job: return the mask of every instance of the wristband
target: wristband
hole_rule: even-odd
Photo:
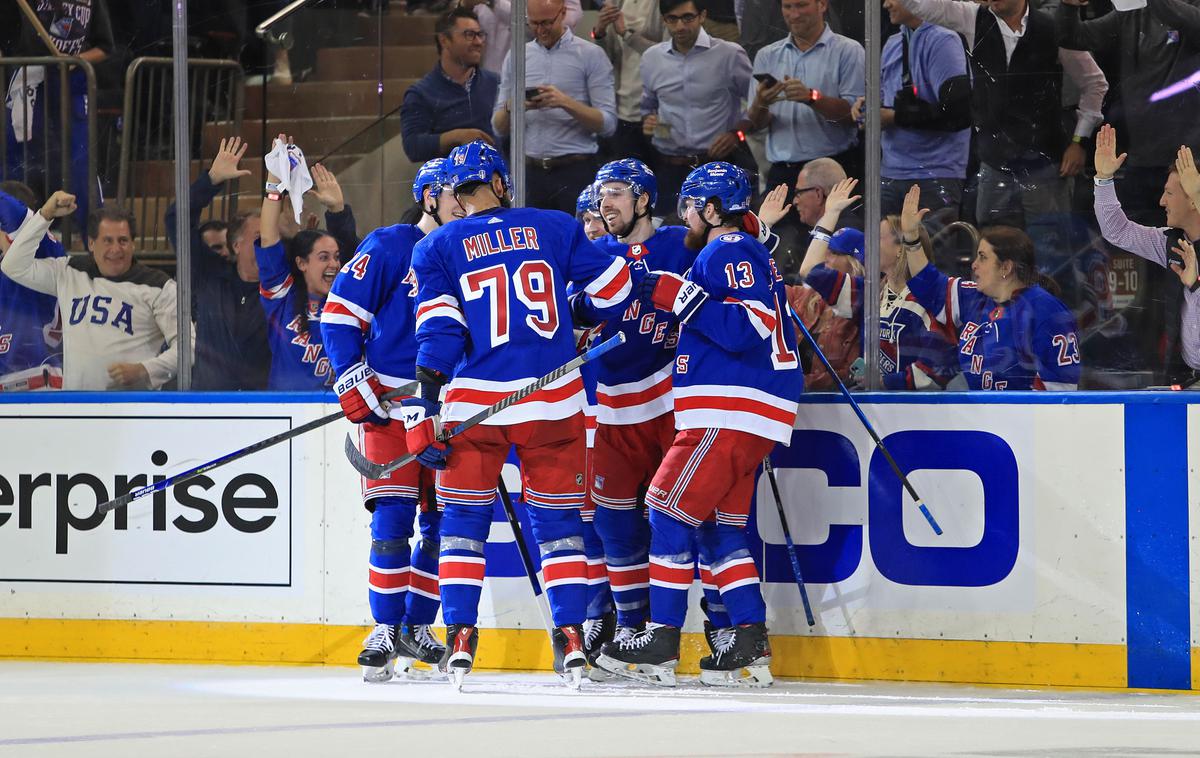
[[[281,193],[269,191],[265,193],[265,199],[269,201],[273,201],[277,202],[281,201],[282,197]]]
[[[1108,186],[1114,184],[1114,177],[1102,178],[1097,175],[1094,179],[1094,186]]]
[[[908,247],[919,247],[921,243],[919,236],[917,240],[911,241],[905,238],[902,238],[902,242],[903,246]]]
[[[819,233],[823,234],[827,236],[832,236],[833,233],[834,232],[818,224],[813,228],[812,233]]]
[[[1081,135],[1075,134],[1072,138],[1072,144],[1082,144],[1085,138]]]
[[[818,227],[810,231],[810,236],[814,239],[821,240],[827,243],[831,242],[832,235]]]
[[[274,182],[266,181],[264,188],[266,193],[282,194],[285,190],[285,188],[282,182]]]
[[[821,94],[818,89],[812,88],[810,91],[809,102],[814,103],[821,99]]]
[[[733,130],[733,134],[737,137],[738,141],[744,143],[746,139],[745,133],[741,130]]]

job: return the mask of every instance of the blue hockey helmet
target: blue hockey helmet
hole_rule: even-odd
[[[606,182],[622,182],[628,184],[636,197],[644,194],[649,196],[649,205],[652,209],[657,201],[658,189],[657,181],[653,172],[646,164],[639,160],[631,158],[626,158],[609,162],[600,168],[595,178],[597,184],[602,184]]]
[[[576,219],[582,222],[584,214],[590,212],[597,215],[599,212],[598,196],[596,192],[596,185],[590,184],[583,189],[577,199],[576,206]]]
[[[864,262],[865,235],[862,231],[849,227],[844,227],[839,229],[832,235],[828,244],[828,249],[835,254],[850,255],[860,263]]]
[[[453,149],[446,160],[444,171],[446,183],[456,191],[464,185],[474,182],[490,182],[494,174],[500,174],[505,191],[510,190],[512,185],[511,177],[502,155],[496,148],[481,140],[477,140]]]
[[[705,164],[694,169],[687,175],[680,189],[678,210],[679,216],[683,218],[688,207],[694,204],[698,211],[703,209],[704,204],[714,199],[718,200],[722,211],[728,213],[743,212],[749,210],[752,191],[750,180],[746,172],[738,166],[722,161],[717,161]]]
[[[445,181],[444,170],[446,162],[446,158],[434,158],[424,163],[418,170],[412,186],[414,201],[421,204],[424,188],[431,187],[431,195],[436,198],[440,194],[441,188]]]

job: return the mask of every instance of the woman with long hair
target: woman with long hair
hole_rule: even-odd
[[[972,268],[974,282],[944,275],[930,263],[928,251],[920,242],[921,220],[929,209],[920,209],[920,190],[915,184],[906,195],[900,219],[901,242],[911,276],[909,290],[937,321],[957,336],[959,364],[971,390],[1074,390],[1079,386],[1080,358],[1076,324],[1073,315],[1056,296],[1057,287],[1036,266],[1033,242],[1026,233],[1012,226],[994,226],[983,228]]]
[[[334,279],[340,267],[338,243],[333,236],[321,230],[301,230],[290,240],[282,240],[279,230],[283,199],[280,193],[268,191],[262,205],[260,235],[255,251],[260,277],[260,294],[268,325],[268,341],[273,355],[267,388],[274,390],[319,390],[332,384],[335,377],[328,358],[324,353],[320,327],[320,316]],[[279,180],[268,172],[268,185]]]

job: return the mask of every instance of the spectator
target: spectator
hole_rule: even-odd
[[[462,0],[461,7],[474,10],[483,30],[488,36],[488,43],[485,50],[482,63],[483,68],[498,75],[503,71],[503,63],[511,46],[511,0]],[[565,12],[564,23],[568,29],[574,30],[583,15],[580,0],[565,0]]]
[[[1082,171],[1086,158],[1082,145],[1102,119],[1100,111],[1108,84],[1089,54],[1058,48],[1053,15],[1029,7],[1027,0],[993,0],[988,5],[954,0],[898,0],[914,16],[963,35],[970,51],[974,82],[972,114],[977,136],[976,149],[981,163],[975,218],[982,224],[1009,224],[1028,229],[1038,244],[1046,265],[1067,245],[1058,224],[1070,211],[1067,178]],[[1074,135],[1069,141],[1061,128],[1062,77],[1064,71],[1080,88],[1080,102]]]
[[[3,273],[32,290],[55,296],[66,320],[63,326],[64,360],[63,389],[88,390],[160,388],[175,376],[178,361],[176,293],[175,284],[166,274],[136,262],[133,257],[134,235],[132,214],[112,206],[100,206],[89,214],[87,233],[90,257],[35,258],[37,250],[53,219],[71,215],[77,208],[74,196],[57,190],[36,214],[30,214],[18,231],[0,266]]]
[[[338,241],[331,233],[308,229],[303,230],[285,244],[280,235],[281,195],[269,187],[278,184],[278,178],[267,171],[268,191],[263,200],[259,241],[254,246],[260,277],[260,294],[268,325],[268,340],[271,348],[272,360],[268,388],[274,390],[319,390],[332,384],[335,377],[323,347],[319,323],[324,304],[340,266]],[[288,145],[291,141],[281,133],[276,140]]]
[[[232,255],[228,243],[228,223],[218,219],[212,219],[200,225],[197,229],[201,242],[206,247],[226,261],[232,261]],[[168,229],[170,235],[174,230]]]
[[[438,18],[435,28],[435,38],[439,59],[433,70],[406,91],[401,109],[401,127],[404,150],[410,161],[421,163],[435,157],[446,156],[453,147],[479,139],[494,145],[491,117],[496,101],[499,79],[495,73],[479,69],[487,36],[472,11],[459,7]]]
[[[527,111],[525,142],[526,158],[526,206],[573,212],[578,188],[590,182],[595,171],[598,148],[597,136],[610,137],[616,129],[615,93],[612,64],[597,46],[578,39],[564,25],[565,7],[562,0],[529,0],[527,21],[535,38],[526,44],[526,84],[523,106]],[[492,121],[498,133],[508,135],[510,127],[510,112],[513,83],[510,57],[506,55],[498,105]]]
[[[882,163],[881,212],[885,215],[898,214],[910,185],[920,184],[922,195],[929,200],[941,226],[958,219],[970,148],[970,111],[971,83],[961,39],[950,30],[925,23],[906,9],[899,0],[883,0],[891,22],[902,28],[885,42],[881,58],[882,68],[881,89]],[[864,100],[860,97],[853,110],[854,121],[860,121]]]
[[[61,330],[56,299],[53,295],[40,293],[19,284],[0,271],[0,392],[7,386],[20,384],[19,375],[24,377],[29,369],[61,362]],[[9,235],[14,235],[30,213],[30,208],[38,205],[36,196],[30,188],[18,182],[0,182],[0,260],[8,249]],[[35,256],[40,259],[53,259],[64,255],[61,246],[47,234],[39,241]],[[51,374],[61,387],[61,370],[55,365]]]
[[[1176,149],[1181,144],[1200,144],[1200,125],[1195,116],[1200,110],[1200,93],[1190,85],[1172,96],[1156,101],[1151,98],[1155,92],[1190,77],[1200,66],[1200,6],[1184,0],[1151,0],[1139,3],[1116,2],[1116,9],[1094,20],[1080,21],[1079,0],[1063,0],[1056,13],[1061,46],[1075,50],[1087,50],[1115,62],[1116,96],[1110,100],[1108,113],[1124,121],[1129,140],[1130,162],[1124,168],[1119,196],[1123,205],[1138,218],[1147,208],[1158,213],[1153,201],[1166,178],[1167,168],[1174,161]]]
[[[193,298],[193,318],[196,330],[195,354],[196,359],[192,377],[192,390],[259,390],[266,389],[270,362],[266,320],[258,296],[259,273],[254,254],[254,239],[258,237],[259,216],[258,211],[236,218],[227,230],[222,222],[199,223],[200,216],[222,190],[225,182],[250,175],[250,171],[238,167],[249,146],[236,137],[223,139],[208,171],[200,173],[189,192],[189,227],[192,231],[190,248]],[[176,204],[167,209],[165,224],[171,245],[176,246]],[[233,252],[224,256],[213,246],[214,241]],[[221,231],[214,231],[212,224],[220,224]]]
[[[672,40],[650,46],[641,60],[643,133],[651,137],[655,155],[652,162],[660,186],[656,214],[664,217],[675,213],[679,188],[687,174],[696,167],[711,161],[722,160],[741,166],[751,177],[757,177],[757,168],[752,155],[744,143],[744,130],[749,123],[738,123],[743,107],[743,96],[750,83],[750,61],[738,44],[714,38],[702,27],[706,12],[698,9],[694,0],[659,0],[660,13]]]
[[[929,210],[920,208],[920,189],[915,184],[907,195],[900,219],[901,239],[911,276],[908,283],[913,298],[944,328],[957,337],[959,366],[970,390],[1072,390],[1078,387],[1080,372],[1079,346],[1074,317],[1052,292],[1057,286],[1037,270],[1032,240],[1021,230],[1006,226],[984,227],[972,267],[974,283],[941,274],[931,263],[920,237],[921,219]]]
[[[1182,282],[1182,304],[1177,323],[1163,323],[1159,325],[1162,337],[1155,340],[1161,352],[1156,356],[1156,383],[1177,384],[1200,376],[1200,286],[1196,282],[1195,255],[1191,243],[1200,239],[1200,212],[1196,209],[1200,198],[1200,182],[1190,148],[1179,148],[1176,163],[1168,175],[1159,201],[1166,213],[1166,227],[1156,228],[1134,223],[1127,217],[1117,196],[1114,178],[1128,156],[1116,153],[1116,130],[1105,124],[1097,135],[1095,154],[1095,213],[1102,234],[1109,243],[1176,273]]]
[[[782,13],[790,32],[787,38],[768,45],[760,50],[754,60],[753,74],[758,81],[748,90],[751,103],[748,114],[754,129],[767,128],[766,156],[771,165],[767,177],[768,188],[791,182],[805,162],[830,155],[851,173],[859,173],[861,161],[857,147],[857,130],[851,118],[851,105],[865,94],[865,50],[858,42],[834,33],[825,23],[824,15],[828,7],[828,0],[781,0]]]
[[[650,142],[642,130],[641,103],[643,92],[640,64],[643,54],[652,46],[664,40],[665,32],[656,0],[613,0],[602,5],[592,33],[593,39],[603,48],[614,68],[617,126],[612,137],[604,141],[605,152],[610,159],[633,158],[649,164],[652,150]]]
[[[883,275],[880,297],[878,340],[880,371],[885,389],[943,389],[958,372],[956,337],[942,329],[909,292],[908,260],[902,253],[898,215],[889,215],[880,223],[880,271]],[[807,288],[814,289],[839,317],[851,319],[856,325],[863,322],[863,233],[857,229],[843,228],[831,233],[837,226],[841,211],[853,204],[859,196],[849,196],[857,183],[856,179],[847,179],[835,185],[827,200],[825,213],[816,225],[800,272]],[[933,251],[928,233],[922,228],[919,234],[919,244],[927,258]],[[847,264],[856,263],[853,270]]]
[[[787,203],[787,191],[791,180],[776,187],[760,207],[759,216],[780,239],[775,251],[775,259],[785,277],[797,275],[809,243],[809,233],[826,211],[826,200],[836,185],[847,178],[846,172],[836,160],[829,158],[819,158],[809,162],[798,174],[791,202]],[[859,229],[863,223],[856,213],[845,224]]]
[[[63,98],[58,67],[29,66],[17,69],[9,83],[5,125],[7,146],[3,176],[30,184],[45,196],[50,181],[58,182],[63,173],[60,161],[69,162],[70,190],[78,198],[76,222],[82,226],[88,219],[88,109],[95,106],[88,99],[86,74],[79,68],[68,69],[66,101],[70,116],[62,115]],[[106,0],[73,0],[69,2],[32,2],[39,21],[61,54],[79,58],[94,65],[103,61],[113,53],[114,41]],[[45,56],[49,54],[46,46],[29,20],[23,18],[20,38],[14,49],[5,53],[17,56]],[[59,155],[64,117],[69,120],[69,158]]]

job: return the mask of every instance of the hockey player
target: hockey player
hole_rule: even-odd
[[[902,240],[912,277],[908,283],[912,296],[957,338],[960,367],[970,390],[1077,390],[1080,377],[1080,353],[1075,321],[1071,311],[1042,285],[1055,286],[1036,267],[1033,242],[1023,231],[1007,226],[984,227],[972,267],[974,282],[944,275],[931,264],[918,236],[926,209],[920,209],[919,185],[913,185],[906,197],[900,219]]]
[[[421,383],[421,397],[404,401],[409,448],[424,465],[442,470],[437,481],[437,500],[444,509],[440,561],[441,596],[449,646],[441,664],[458,688],[473,664],[477,643],[477,609],[485,572],[484,546],[489,533],[498,477],[510,447],[515,445],[522,467],[524,492],[555,627],[552,634],[556,671],[577,686],[586,665],[581,626],[585,616],[587,569],[579,510],[584,500],[583,383],[576,371],[453,439],[452,446],[436,440],[443,410],[437,398],[446,382],[444,417],[447,423],[462,420],[574,358],[575,344],[565,288],[571,280],[582,286],[603,317],[620,312],[632,297],[637,282],[625,262],[598,251],[571,216],[553,211],[506,208],[510,180],[500,152],[479,140],[454,149],[447,160],[447,180],[467,217],[433,232],[415,246],[413,266],[418,283],[416,376]]]
[[[285,244],[280,236],[281,196],[277,177],[267,170],[266,190],[261,211],[260,239],[254,246],[260,277],[260,297],[268,324],[268,340],[273,355],[268,385],[271,390],[319,390],[332,384],[335,374],[324,351],[319,325],[321,312],[341,263],[337,240],[325,231],[303,230]],[[281,134],[277,139],[287,144],[288,138]]]
[[[576,218],[583,226],[584,231],[589,240],[595,241],[608,233],[605,227],[598,208],[598,198],[593,185],[589,185],[583,189],[577,199],[576,208]]]
[[[0,272],[0,392],[11,383],[31,390],[47,377],[61,388],[61,369],[54,366],[32,378],[28,370],[48,364],[55,353],[54,362],[61,362],[61,326],[58,322],[57,298],[19,285]],[[0,192],[0,258],[7,249],[10,238],[37,206],[32,190],[18,182],[5,182]],[[65,255],[61,245],[47,233],[39,243],[35,257],[39,259],[61,257]]]
[[[596,505],[595,528],[601,544],[616,608],[615,618],[589,624],[584,646],[593,667],[601,645],[617,637],[628,637],[644,625],[649,608],[648,569],[649,530],[642,507],[644,491],[671,443],[675,430],[671,396],[671,369],[677,335],[674,317],[634,301],[621,316],[603,321],[590,311],[586,298],[574,301],[575,322],[599,328],[600,342],[624,331],[627,343],[600,358],[595,367],[597,381],[597,426],[588,486],[588,500]],[[643,262],[649,269],[686,273],[696,255],[683,244],[686,231],[683,227],[653,227],[651,214],[657,199],[657,181],[652,171],[640,160],[624,159],[607,163],[597,172],[594,190],[608,235],[597,240],[597,246],[615,256]]]
[[[359,246],[354,257],[339,271],[321,315],[323,342],[338,379],[333,385],[348,419],[361,425],[360,444],[366,455],[377,460],[391,460],[407,453],[400,406],[385,407],[379,396],[411,381],[416,359],[415,318],[416,286],[411,271],[412,250],[417,241],[441,225],[454,219],[452,198],[442,190],[442,158],[424,163],[414,179],[413,195],[423,212],[417,224],[396,224],[373,231]],[[414,667],[415,660],[434,666],[446,648],[430,631],[438,610],[438,529],[440,517],[432,496],[433,472],[413,462],[381,480],[363,480],[363,502],[372,515],[368,598],[375,625],[358,657],[366,682],[390,681],[398,664],[401,671],[416,678],[425,674]],[[409,554],[415,516],[422,536]]]
[[[764,607],[757,570],[748,549],[745,532],[756,468],[777,442],[789,443],[803,382],[793,328],[785,315],[784,286],[765,247],[745,227],[752,188],[742,168],[716,161],[691,171],[681,188],[679,213],[687,225],[687,245],[700,251],[686,278],[669,272],[651,272],[638,290],[657,308],[673,313],[681,324],[672,380],[677,433],[645,496],[650,510],[650,621],[643,632],[603,645],[598,665],[625,677],[665,686],[674,686],[680,639],[694,567],[693,545],[698,530],[700,561],[707,566],[733,623],[713,639],[715,653],[701,660],[701,681],[706,684],[768,686],[771,682]]]

